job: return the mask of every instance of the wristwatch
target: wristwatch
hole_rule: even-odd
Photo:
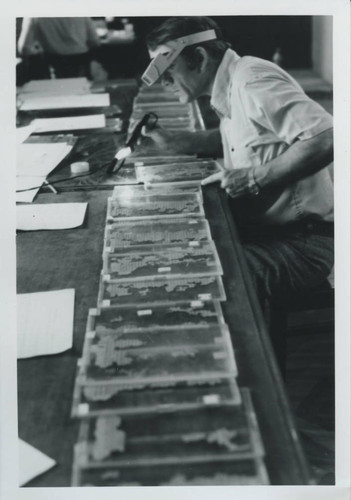
[[[256,181],[254,174],[254,168],[251,168],[248,175],[248,190],[251,195],[258,195],[260,192],[260,187],[258,183]]]

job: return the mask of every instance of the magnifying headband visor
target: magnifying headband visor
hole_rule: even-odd
[[[141,78],[144,83],[149,86],[153,85],[174,61],[185,47],[211,40],[216,39],[217,37],[214,29],[212,29],[182,37],[165,43],[168,45],[163,45],[154,52],[155,57],[151,61]],[[151,51],[151,57],[153,54]]]

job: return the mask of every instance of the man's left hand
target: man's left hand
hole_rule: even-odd
[[[221,187],[225,189],[229,196],[236,198],[244,195],[249,194],[249,173],[252,167],[248,168],[244,168],[231,170],[227,170],[220,172],[218,172],[204,179],[200,184],[205,185],[216,182],[220,182]]]

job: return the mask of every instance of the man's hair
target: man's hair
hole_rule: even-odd
[[[173,17],[168,19],[162,24],[151,32],[146,38],[146,42],[150,50],[154,50],[159,46],[181,37],[200,32],[214,29],[217,35],[217,39],[212,40],[192,45],[184,48],[181,54],[190,65],[196,64],[196,59],[195,49],[200,46],[205,48],[211,58],[218,62],[220,62],[226,50],[230,47],[229,43],[223,40],[222,32],[214,20],[208,17],[197,17]]]

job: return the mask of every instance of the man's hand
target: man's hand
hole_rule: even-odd
[[[221,172],[218,172],[204,179],[200,184],[205,185],[216,182],[220,182],[221,187],[225,189],[229,196],[236,198],[245,195],[249,194],[249,173],[252,168],[245,168],[230,170],[225,170]]]
[[[158,150],[177,153],[181,152],[181,142],[177,138],[175,133],[156,125],[152,128],[143,125],[141,132],[142,136],[150,138]]]

